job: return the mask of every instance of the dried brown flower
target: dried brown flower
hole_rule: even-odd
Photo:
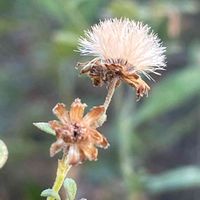
[[[138,98],[142,97],[144,94],[147,95],[150,88],[140,76],[141,74],[145,75],[148,79],[152,79],[149,73],[160,75],[159,70],[164,70],[166,66],[164,53],[165,49],[156,34],[154,34],[148,26],[144,25],[140,22],[136,22],[128,19],[110,19],[99,22],[100,23],[91,27],[91,30],[85,31],[85,36],[80,38],[78,48],[82,55],[88,55],[96,57],[87,63],[78,63],[82,68],[81,72],[82,74],[86,73],[92,80],[95,86],[101,86],[105,83],[109,85],[113,78],[118,78],[118,84],[122,81],[124,81],[135,88]]]
[[[117,86],[123,81],[125,82],[136,89],[136,92],[137,98],[143,97],[144,94],[147,95],[150,88],[145,81],[143,81],[141,77],[135,72],[133,72],[131,65],[124,61],[119,59],[116,60],[110,59],[104,62],[104,63],[98,60],[94,60],[88,63],[79,63],[78,65],[83,67],[81,71],[81,74],[86,74],[90,77],[92,81],[94,86],[102,86],[105,82],[105,84],[109,85],[114,78],[118,79],[116,86]]]
[[[98,151],[97,147],[106,148],[109,146],[107,139],[99,132],[95,129],[99,126],[98,122],[104,113],[104,106],[93,107],[89,113],[84,116],[84,110],[87,105],[82,103],[80,99],[77,98],[71,105],[70,111],[67,111],[65,106],[63,103],[59,103],[54,107],[53,112],[59,120],[48,121],[51,127],[56,133],[57,141],[52,144],[50,148],[50,155],[53,156],[57,153],[62,150],[68,157],[68,161],[70,165],[75,165],[81,163],[86,159],[91,160],[97,160]]]

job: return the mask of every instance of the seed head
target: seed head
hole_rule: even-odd
[[[135,88],[139,97],[147,94],[150,87],[140,78],[140,74],[145,75],[148,79],[152,79],[149,73],[160,75],[159,70],[164,70],[166,66],[164,53],[165,49],[156,34],[153,33],[148,25],[144,25],[140,22],[136,22],[128,19],[115,19],[102,20],[99,24],[92,26],[90,30],[85,31],[85,36],[80,38],[78,49],[82,55],[94,56],[95,58],[89,62],[78,64],[82,67],[81,73],[87,73],[92,78],[94,85],[101,85],[104,83],[109,83],[113,78],[117,77]]]

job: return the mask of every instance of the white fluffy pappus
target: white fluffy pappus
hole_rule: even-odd
[[[158,37],[151,29],[148,25],[145,25],[141,22],[136,22],[132,20],[126,19],[107,19],[91,27],[91,30],[85,31],[85,36],[79,39],[79,44],[78,49],[81,54],[84,55],[94,56],[101,61],[104,62],[109,59],[114,60],[120,59],[128,62],[131,67],[131,71],[138,73],[143,73],[146,77],[150,79],[151,77],[148,73],[153,73],[159,75],[161,74],[157,70],[164,70],[166,66],[164,53],[166,48],[162,46],[160,39]]]

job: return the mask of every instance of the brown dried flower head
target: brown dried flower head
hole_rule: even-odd
[[[81,37],[79,41],[79,46],[78,48],[82,55],[87,55],[94,56],[94,59],[85,63],[80,63],[77,65],[82,67],[81,73],[87,73],[92,80],[95,86],[101,86],[105,83],[109,85],[114,78],[118,78],[118,84],[123,81],[134,87],[139,98],[143,96],[144,94],[147,95],[150,88],[140,76],[141,74],[145,75],[148,79],[152,79],[149,73],[160,75],[159,70],[164,70],[166,65],[164,52],[166,47],[162,47],[160,40],[151,30],[147,25],[143,25],[142,23],[127,19],[110,19],[101,22],[98,24],[91,27],[91,30],[85,31],[85,37]]]
[[[81,163],[86,159],[91,160],[97,160],[98,151],[97,147],[106,148],[109,146],[107,139],[99,132],[95,129],[99,126],[98,122],[104,113],[104,106],[93,107],[89,113],[84,116],[84,110],[87,105],[82,103],[80,99],[77,98],[71,105],[70,111],[67,111],[65,106],[63,103],[59,103],[54,107],[53,112],[59,120],[48,121],[51,127],[56,133],[57,141],[52,144],[50,148],[50,155],[53,156],[57,153],[62,150],[68,157],[68,161],[70,165],[75,165]]]

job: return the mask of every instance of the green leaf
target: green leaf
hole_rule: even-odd
[[[173,170],[168,171],[159,175],[146,177],[144,180],[144,184],[147,189],[152,193],[160,193],[168,191],[172,191],[186,189],[194,187],[200,187],[200,167],[190,166],[188,167],[184,167]]]
[[[54,191],[51,189],[46,189],[42,191],[41,196],[44,197],[52,197],[57,200],[61,200],[61,199],[58,193]]]
[[[138,111],[137,113],[137,117],[135,123],[137,125],[143,122],[159,115],[167,111],[171,110],[180,105],[191,98],[191,97],[196,95],[200,95],[200,78],[199,80],[200,68],[198,67],[194,67],[190,66],[178,72],[174,73],[170,76],[167,76],[166,79],[159,83],[157,83],[157,87],[153,88],[149,95],[149,98],[145,100],[144,104],[142,106]]]
[[[8,158],[8,151],[7,147],[3,141],[1,139],[0,141],[0,169],[4,166]]]
[[[67,200],[74,200],[76,195],[77,190],[77,186],[75,181],[74,180],[70,178],[66,178],[64,182],[64,187],[66,191],[68,197]]]
[[[36,122],[38,123],[34,123],[32,124],[41,130],[52,135],[56,135],[55,131],[51,128],[49,124],[45,122]]]

